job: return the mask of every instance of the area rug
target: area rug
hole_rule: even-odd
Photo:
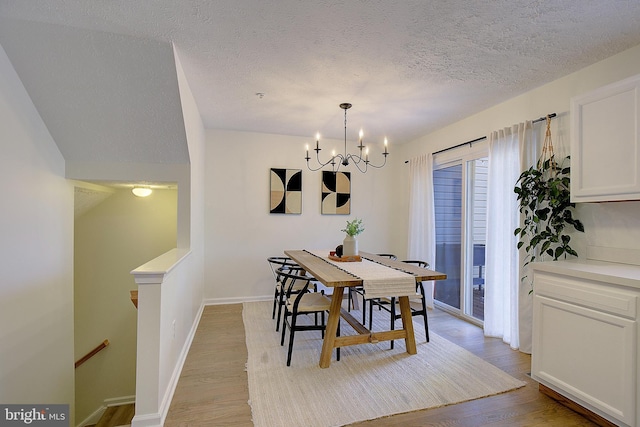
[[[342,347],[340,361],[336,361],[335,351],[329,368],[323,369],[318,366],[322,343],[320,331],[305,331],[296,333],[291,366],[286,366],[288,331],[284,346],[280,346],[280,333],[275,331],[275,321],[271,319],[271,302],[252,302],[243,304],[243,315],[248,353],[247,371],[253,422],[255,427],[296,426],[342,426],[352,423],[407,412],[453,404],[506,392],[526,385],[459,346],[430,331],[430,343],[426,342],[424,328],[421,322],[414,321],[418,355],[406,354],[403,340],[395,341],[395,347],[392,351],[388,342]],[[388,317],[375,312],[373,330],[388,330]],[[342,335],[354,334],[348,323],[341,321]],[[353,315],[360,319],[360,312],[355,311]]]

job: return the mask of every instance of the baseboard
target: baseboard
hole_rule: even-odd
[[[152,413],[154,414],[135,415],[132,421],[131,427],[162,427],[166,416],[166,412],[163,416],[161,413]]]
[[[542,384],[539,384],[539,391],[566,407],[576,412],[597,425],[603,427],[616,427],[616,425],[608,420],[564,396],[552,389]]]
[[[129,395],[131,396],[126,396],[114,398],[105,399],[104,402],[104,406],[107,407],[126,405],[135,403],[136,397],[135,395]]]
[[[211,298],[203,300],[203,305],[213,305],[236,304],[240,304],[246,302],[252,302],[269,301],[273,299],[273,295],[268,296],[248,297],[219,298]]]
[[[109,398],[104,400],[102,405],[86,418],[82,421],[75,426],[77,427],[83,427],[89,425],[97,424],[100,419],[107,409],[109,407],[125,405],[135,403],[135,395],[131,395],[129,396],[125,396],[113,398]]]
[[[97,424],[97,423],[100,419],[106,410],[108,408],[105,406],[101,406],[95,411],[82,421],[81,422],[76,424],[76,427],[83,427],[89,425]]]

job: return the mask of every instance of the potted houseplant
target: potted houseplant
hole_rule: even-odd
[[[358,255],[358,243],[356,237],[358,235],[364,231],[363,223],[362,219],[355,218],[355,219],[351,221],[347,221],[346,228],[340,230],[347,234],[343,242],[343,255],[349,256]]]
[[[519,210],[523,216],[521,226],[514,230],[514,234],[519,238],[518,249],[524,247],[526,254],[523,267],[534,261],[548,259],[557,260],[561,257],[578,256],[577,252],[570,246],[571,237],[568,233],[571,228],[584,233],[584,227],[580,220],[573,217],[573,209],[576,205],[570,201],[570,167],[562,165],[566,159],[559,165],[552,156],[539,162],[537,166],[529,168],[521,174],[514,189],[519,205]]]

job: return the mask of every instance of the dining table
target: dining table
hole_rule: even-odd
[[[344,262],[327,251],[311,250],[284,250],[285,255],[293,260],[318,281],[328,288],[333,288],[330,307],[319,364],[322,369],[330,367],[333,348],[370,343],[374,344],[383,341],[404,339],[407,354],[417,354],[409,296],[416,294],[416,283],[421,281],[444,280],[447,276],[442,273],[374,254],[360,251],[356,262]],[[364,287],[366,298],[383,297],[398,297],[402,322],[402,329],[383,331],[371,331],[342,307],[344,290],[353,287]],[[356,331],[354,335],[337,336],[338,325],[341,317]]]

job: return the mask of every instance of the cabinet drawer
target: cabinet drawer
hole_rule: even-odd
[[[582,279],[578,280],[568,276],[536,272],[534,276],[534,284],[535,294],[601,311],[635,320],[637,316],[638,297],[636,293],[608,286],[599,282]]]

